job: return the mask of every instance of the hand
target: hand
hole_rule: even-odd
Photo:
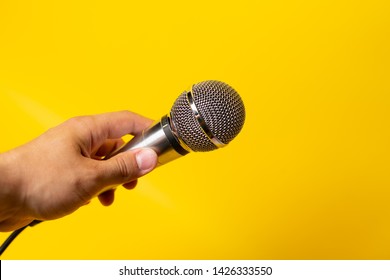
[[[135,135],[141,133],[143,129],[151,125],[152,121],[134,113],[124,111],[119,112],[73,118],[51,129],[32,141],[20,147],[0,155],[0,231],[14,230],[28,224],[33,220],[46,220],[60,218],[73,212],[90,201],[93,197],[98,196],[103,205],[110,205],[114,200],[114,194],[113,185],[123,184],[128,188],[134,188],[137,182],[137,178],[142,176],[154,169],[157,163],[157,155],[152,149],[140,149],[119,154],[107,160],[100,160],[124,143],[119,137],[129,133]]]

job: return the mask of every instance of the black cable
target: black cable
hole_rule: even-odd
[[[12,232],[10,235],[0,247],[0,257],[3,253],[17,236],[26,228],[29,226],[31,227],[36,225],[42,222],[43,221],[35,220],[29,224],[23,227]]]

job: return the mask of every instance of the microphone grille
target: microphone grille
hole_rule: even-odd
[[[230,86],[225,83],[218,81],[210,80],[195,84],[192,88],[192,95],[194,104],[200,115],[208,128],[217,139],[224,144],[227,144],[238,135],[242,128],[245,120],[245,108],[242,100],[238,93]],[[176,100],[171,110],[172,121],[178,135],[191,150],[204,152],[213,150],[217,148],[203,130],[195,116],[187,97],[187,92],[183,92]]]

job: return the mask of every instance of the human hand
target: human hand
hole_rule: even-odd
[[[0,231],[7,231],[16,229],[28,224],[33,220],[47,220],[59,218],[69,214],[86,204],[93,198],[97,196],[103,205],[110,205],[114,200],[114,190],[111,186],[121,184],[130,189],[135,187],[138,178],[153,170],[157,163],[157,155],[152,149],[140,149],[121,153],[107,160],[101,160],[103,156],[107,155],[123,144],[121,137],[126,134],[137,135],[152,124],[151,120],[131,112],[124,111],[90,116],[78,117],[73,118],[49,130],[30,142],[6,153],[0,154]]]

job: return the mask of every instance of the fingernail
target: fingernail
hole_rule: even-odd
[[[140,149],[136,154],[136,160],[138,167],[141,171],[147,172],[150,171],[156,166],[157,162],[157,155],[155,151],[151,149]]]

